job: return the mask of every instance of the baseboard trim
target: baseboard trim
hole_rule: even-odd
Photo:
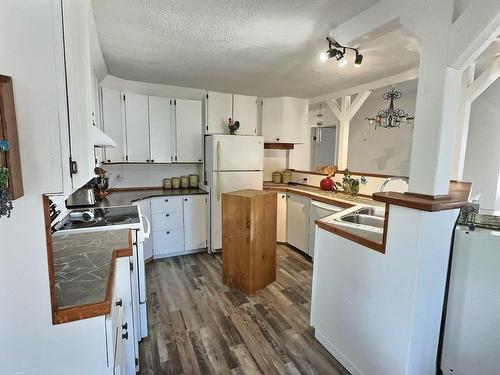
[[[346,356],[341,353],[331,341],[329,341],[317,328],[315,331],[315,337],[334,357],[353,375],[366,375],[362,371],[355,366],[352,362],[348,360]]]

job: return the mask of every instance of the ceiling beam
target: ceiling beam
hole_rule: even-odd
[[[468,66],[497,38],[500,33],[500,2],[497,0],[476,0],[471,3],[452,25],[449,33],[450,39],[448,49],[449,53],[448,60],[448,65],[456,69],[463,70]]]
[[[363,92],[358,94],[354,100],[351,104],[348,109],[348,113],[347,115],[349,120],[351,120],[369,96],[371,93],[371,91],[365,91]]]
[[[465,95],[465,101],[472,102],[482,93],[494,82],[500,77],[500,56],[497,56],[479,76],[466,88]]]
[[[405,72],[394,75],[370,82],[356,86],[343,90],[322,95],[315,97],[309,99],[309,105],[324,102],[328,102],[334,99],[345,96],[352,95],[367,91],[371,91],[375,89],[418,78],[418,70],[416,67],[415,69],[411,69]]]

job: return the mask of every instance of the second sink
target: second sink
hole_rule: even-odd
[[[375,216],[358,213],[351,213],[346,215],[345,215],[340,218],[341,221],[370,226],[380,228],[384,228],[384,218],[379,216]]]

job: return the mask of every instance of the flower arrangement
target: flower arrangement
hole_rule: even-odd
[[[9,172],[8,167],[0,166],[0,217],[5,216],[10,217],[13,208],[12,201],[10,197],[8,188],[9,180]]]

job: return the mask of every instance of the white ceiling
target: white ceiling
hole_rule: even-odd
[[[341,68],[332,60],[322,64],[317,56],[327,45],[325,38],[330,29],[377,2],[376,0],[252,0],[192,0],[188,1],[158,0],[92,0],[101,47],[110,73],[125,79],[263,96],[283,96],[311,97],[361,84],[416,67],[419,60],[418,42],[404,30],[397,30],[373,40],[364,40],[358,45],[365,60],[358,70],[351,65]]]

